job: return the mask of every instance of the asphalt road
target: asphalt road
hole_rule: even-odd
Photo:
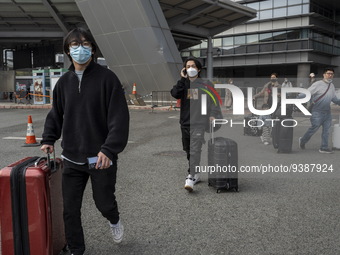
[[[138,254],[228,254],[232,255],[303,254],[340,254],[339,234],[340,230],[339,218],[340,204],[339,165],[339,150],[331,155],[319,154],[318,149],[320,141],[320,130],[312,139],[304,151],[298,149],[297,140],[307,129],[309,122],[306,117],[296,116],[299,125],[294,130],[293,154],[277,154],[273,147],[261,144],[258,137],[243,136],[243,128],[239,126],[224,126],[217,135],[229,136],[238,142],[239,156],[239,165],[245,167],[255,166],[290,167],[300,164],[310,168],[315,164],[313,173],[261,173],[239,173],[239,192],[224,192],[217,194],[214,189],[207,185],[207,173],[202,174],[203,181],[195,186],[194,192],[190,193],[183,189],[187,167],[186,157],[181,148],[181,142],[178,111],[165,111],[152,113],[144,110],[131,110],[131,128],[128,147],[119,157],[119,169],[116,195],[125,229],[125,236],[121,245],[115,245],[112,240],[108,223],[95,208],[89,185],[85,193],[82,213],[87,249],[85,255]],[[26,133],[27,115],[32,115],[36,137],[41,137],[44,120],[48,111],[44,109],[0,109],[0,140],[1,156],[0,169],[25,156],[42,155],[38,147],[26,148],[22,147]],[[321,165],[327,166],[328,171],[319,172],[316,168]],[[202,165],[206,160],[206,145],[202,153]],[[58,142],[57,155],[62,151]],[[226,119],[234,117],[225,114]]]

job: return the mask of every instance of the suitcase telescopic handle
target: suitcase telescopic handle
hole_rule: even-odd
[[[47,157],[41,157],[36,160],[34,165],[36,166],[34,167],[37,167],[39,163],[43,160],[47,160],[47,166],[51,169],[51,173],[53,173],[57,171],[55,159],[55,151],[53,151],[53,157],[54,161],[52,161],[53,163],[53,168],[52,170],[52,165],[50,157],[51,152],[50,154],[49,148],[47,148]]]
[[[55,150],[53,150],[53,170],[52,167],[52,162],[50,158],[50,154],[51,154],[49,150],[49,148],[47,148],[47,164],[50,169],[51,169],[51,173],[53,173],[57,171],[55,157]]]

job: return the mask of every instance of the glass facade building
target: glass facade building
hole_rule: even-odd
[[[237,77],[241,78],[254,77],[268,77],[272,71],[282,76],[300,79],[308,78],[310,71],[321,77],[324,66],[332,66],[337,70],[340,65],[340,6],[336,4],[337,0],[263,0],[261,1],[235,1],[258,11],[257,17],[244,24],[235,27],[218,35],[213,38],[214,56],[214,77]],[[208,43],[204,42],[182,52],[182,58],[192,55],[202,59],[205,64]],[[295,80],[296,84],[304,81]]]

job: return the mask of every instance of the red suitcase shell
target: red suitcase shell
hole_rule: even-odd
[[[64,232],[61,185],[62,166],[62,162],[59,158],[52,162],[56,166],[53,170],[47,163],[46,158],[41,158],[34,157],[23,159],[0,170],[0,203],[1,233],[2,255],[18,255],[16,254],[24,255],[28,254],[33,255],[57,255],[62,251],[66,244]],[[17,181],[13,181],[13,176],[15,171],[11,171],[20,164],[26,165],[30,161],[34,161],[28,164],[31,165],[22,171],[24,177]],[[20,196],[20,201],[15,200]]]

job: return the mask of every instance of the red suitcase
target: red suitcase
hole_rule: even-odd
[[[1,243],[2,255],[57,255],[66,249],[64,232],[61,185],[62,166],[62,162],[59,158],[54,161],[50,161],[49,158],[30,157],[23,159],[0,170],[0,201],[1,235]]]

